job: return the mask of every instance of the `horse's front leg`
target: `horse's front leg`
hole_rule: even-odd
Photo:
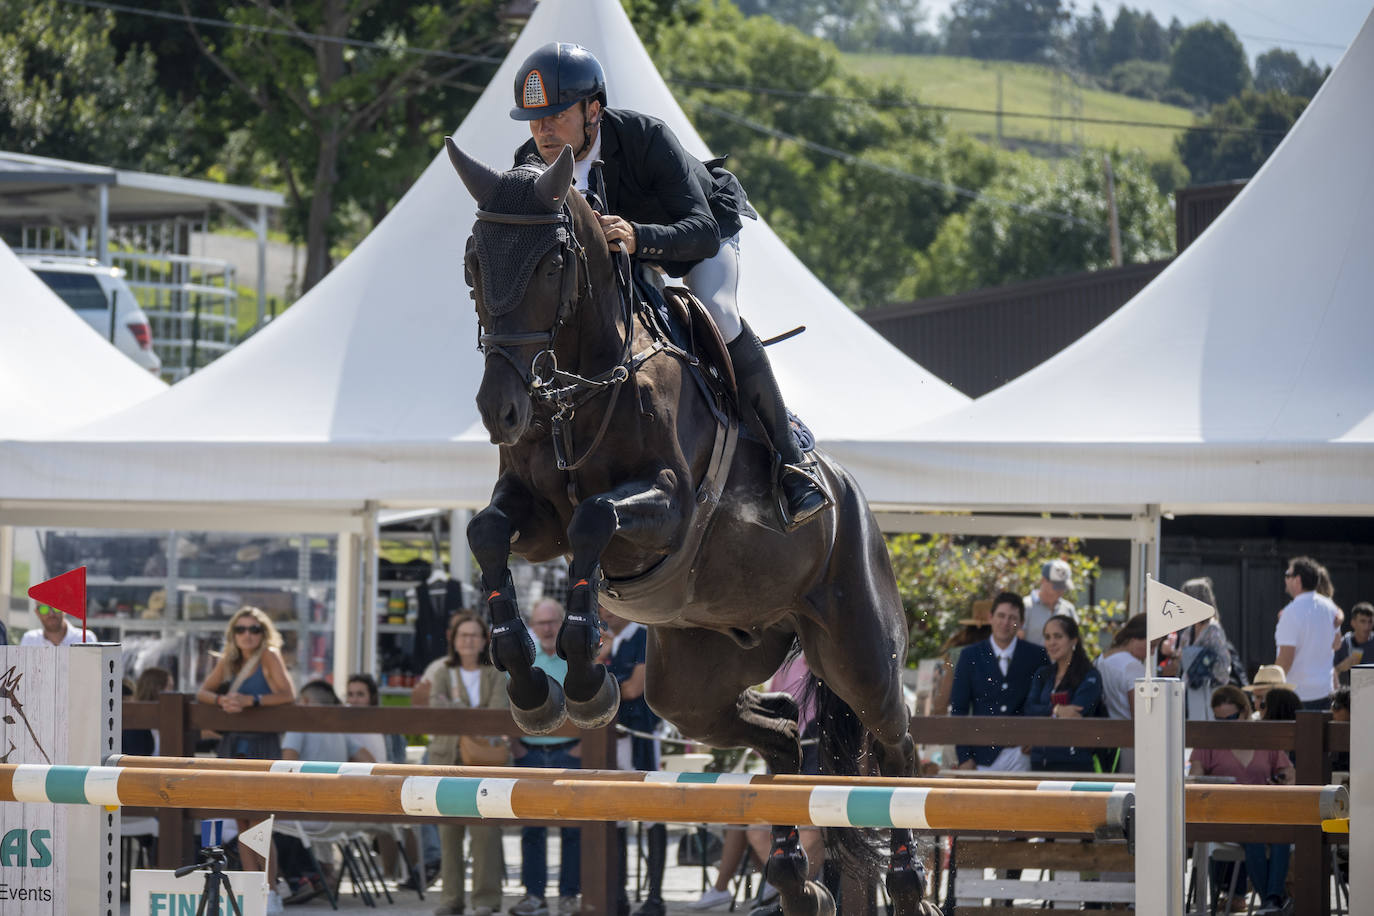
[[[675,496],[675,475],[665,469],[652,480],[629,481],[580,503],[574,512],[567,531],[572,554],[569,573],[571,583],[565,619],[558,638],[558,653],[569,662],[564,684],[569,719],[584,729],[607,726],[615,717],[619,701],[619,684],[604,665],[595,662],[601,638],[597,594],[601,558],[613,536],[619,534],[648,545],[668,543],[680,523],[681,511]]]
[[[533,666],[536,652],[533,639],[520,615],[509,565],[510,546],[514,537],[530,534],[543,520],[533,497],[522,483],[512,478],[502,478],[494,489],[492,503],[473,517],[467,528],[469,545],[481,571],[481,581],[492,627],[490,654],[493,665],[508,674],[507,691],[511,701],[513,719],[528,734],[545,734],[556,730],[567,718],[561,687],[542,670]]]

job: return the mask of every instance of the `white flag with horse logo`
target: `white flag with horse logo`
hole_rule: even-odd
[[[1147,638],[1152,642],[1156,639],[1215,616],[1215,608],[1195,598],[1152,579],[1148,579],[1146,585]]]

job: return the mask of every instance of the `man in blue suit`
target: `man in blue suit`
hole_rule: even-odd
[[[950,705],[950,715],[999,716],[1021,715],[1031,681],[1036,671],[1050,661],[1043,647],[1018,638],[1017,634],[1024,620],[1024,602],[1020,596],[1011,592],[1002,592],[995,598],[991,614],[991,637],[986,641],[969,646],[960,653],[956,667]],[[1018,747],[978,746],[961,745],[956,747],[960,768],[998,771],[1029,770],[1029,760]]]

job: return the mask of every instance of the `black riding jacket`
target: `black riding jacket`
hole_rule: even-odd
[[[742,216],[756,217],[737,179],[714,160],[709,167],[686,152],[670,128],[660,119],[624,109],[604,109],[600,124],[602,175],[605,183],[608,211],[631,222],[636,234],[636,258],[660,264],[671,276],[682,276],[697,263],[715,255],[722,239],[740,232]],[[533,138],[516,150],[515,165],[542,161]]]

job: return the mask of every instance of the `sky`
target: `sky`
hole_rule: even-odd
[[[1208,19],[1225,22],[1238,34],[1253,64],[1258,55],[1276,46],[1297,52],[1303,60],[1314,59],[1321,65],[1335,65],[1374,8],[1374,0],[1128,0],[1127,5],[1138,10],[1152,12],[1164,26],[1175,16],[1185,25]],[[928,14],[927,25],[933,27],[953,4],[954,0],[924,0]],[[1097,0],[1110,24],[1122,4],[1117,0]],[[1094,0],[1070,0],[1080,16],[1091,9]]]

